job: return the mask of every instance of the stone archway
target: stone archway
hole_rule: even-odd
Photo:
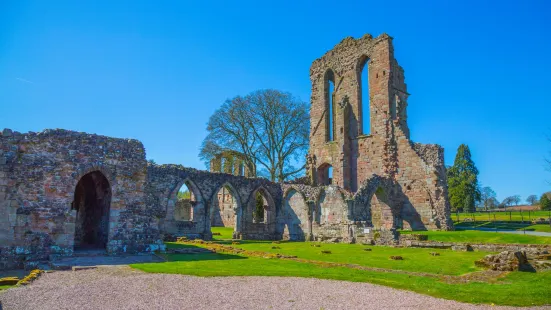
[[[109,221],[112,192],[109,182],[103,173],[99,171],[93,171],[83,175],[75,187],[74,199],[72,203],[72,209],[76,211],[74,246],[76,250],[81,249],[105,249],[109,238]]]

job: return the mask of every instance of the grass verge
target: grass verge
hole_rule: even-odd
[[[431,241],[453,242],[472,243],[489,243],[504,244],[508,243],[513,244],[551,244],[551,237],[515,234],[502,233],[479,231],[421,231],[423,232],[415,231],[402,231],[401,234],[417,233],[427,235]]]

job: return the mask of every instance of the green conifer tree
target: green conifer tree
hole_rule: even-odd
[[[458,149],[453,166],[449,167],[447,171],[448,187],[449,198],[452,209],[452,211],[461,211],[474,212],[476,202],[481,200],[481,196],[478,185],[477,175],[479,173],[471,157],[471,153],[469,148],[466,144],[461,144]]]
[[[548,197],[546,193],[543,193],[541,197],[539,203],[541,211],[542,210],[551,210],[551,201]]]

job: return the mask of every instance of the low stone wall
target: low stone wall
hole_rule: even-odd
[[[449,249],[460,251],[483,251],[492,252],[515,251],[545,250],[551,250],[551,245],[516,244],[484,244],[462,243],[443,242],[431,241],[426,241],[404,240],[400,237],[400,245],[405,247],[426,248]]]

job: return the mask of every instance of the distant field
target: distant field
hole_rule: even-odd
[[[533,220],[539,218],[544,218],[548,219],[551,215],[550,211],[506,211],[502,212],[494,212],[458,213],[452,213],[451,216],[452,220],[457,221],[462,221],[465,219],[472,219],[475,221],[528,221]]]
[[[402,231],[403,234],[417,233],[427,235],[429,236],[429,240],[433,241],[452,242],[475,243],[493,243],[502,244],[506,243],[523,244],[551,244],[551,237],[545,237],[528,235],[516,234],[501,233],[482,231],[470,231],[413,231]]]
[[[528,231],[551,232],[551,226],[548,224],[536,224],[532,225],[531,223],[527,222],[522,223],[518,222],[510,222],[506,221],[498,222],[480,221],[472,222],[463,222],[459,221],[454,223],[455,229],[459,230],[467,228],[471,228],[475,229],[482,228],[487,229],[510,230],[515,230],[520,231],[524,230]]]

